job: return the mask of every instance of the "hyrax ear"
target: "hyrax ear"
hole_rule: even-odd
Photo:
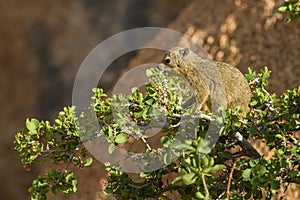
[[[188,48],[183,48],[179,50],[179,54],[183,57],[187,56],[189,53],[190,49]]]

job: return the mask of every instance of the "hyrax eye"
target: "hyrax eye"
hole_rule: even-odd
[[[169,64],[171,61],[172,60],[168,57],[166,57],[165,56],[164,61],[165,64]]]

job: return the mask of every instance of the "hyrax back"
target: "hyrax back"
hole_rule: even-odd
[[[240,106],[244,114],[249,113],[249,105],[252,95],[249,85],[241,72],[236,68],[228,64],[220,62],[203,59],[194,53],[188,48],[175,47],[168,52],[164,58],[163,63],[176,71],[185,77],[194,90],[197,101],[201,109],[205,103],[210,110],[215,110],[219,106],[227,106],[227,108],[235,108],[236,106]]]

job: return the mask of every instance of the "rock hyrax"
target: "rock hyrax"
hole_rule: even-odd
[[[203,59],[194,53],[188,48],[175,47],[168,51],[164,58],[163,63],[173,69],[177,72],[184,76],[194,90],[197,101],[201,109],[206,104],[209,110],[213,110],[219,106],[227,106],[227,108],[235,108],[236,106],[240,106],[244,114],[249,112],[249,105],[252,95],[249,85],[242,73],[236,68],[229,64],[220,62]]]

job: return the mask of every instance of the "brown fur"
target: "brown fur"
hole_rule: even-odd
[[[249,105],[252,95],[249,85],[241,72],[236,68],[226,63],[225,63],[203,59],[191,51],[190,49],[186,48],[175,47],[168,52],[164,58],[163,63],[176,71],[185,77],[195,91],[195,95],[200,108],[203,108],[206,103],[209,109],[213,110],[219,106],[227,106],[227,108],[235,108],[236,106],[240,106],[244,114],[249,113]]]

